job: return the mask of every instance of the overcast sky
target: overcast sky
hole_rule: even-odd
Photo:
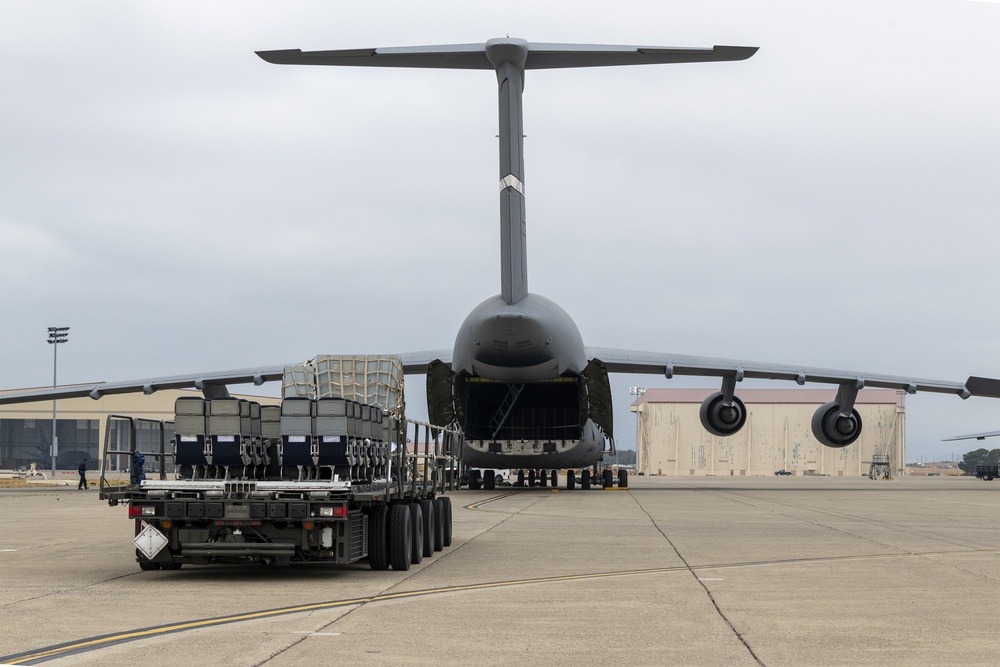
[[[587,344],[959,380],[971,374],[1000,377],[1000,228],[1000,3],[956,0],[781,2],[373,2],[55,2],[11,0],[0,7],[0,388],[44,386],[52,382],[52,346],[46,344],[46,326],[71,326],[70,341],[59,348],[59,383],[108,381],[302,361],[318,354],[378,353],[450,348],[465,314],[499,289],[496,79],[490,71],[379,70],[268,65],[253,51],[284,48],[323,49],[481,42],[506,35],[534,41],[700,47],[717,44],[761,47],[745,62],[527,72],[524,103],[529,289],[556,301],[574,317]],[[973,450],[973,443],[939,443],[948,435],[1000,429],[1000,402],[929,394],[907,397],[909,459]],[[714,381],[624,375],[613,379],[619,446],[635,447],[628,387],[713,386]],[[411,416],[424,417],[422,376],[407,387]]]

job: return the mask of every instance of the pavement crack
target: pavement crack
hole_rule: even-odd
[[[716,612],[746,649],[757,664],[763,667],[765,664],[751,647],[748,641],[727,616],[720,606],[709,588],[698,576],[695,570],[679,550],[675,544],[630,490],[629,495],[640,509],[647,517],[653,526],[660,533],[683,564],[685,568],[703,590]]]

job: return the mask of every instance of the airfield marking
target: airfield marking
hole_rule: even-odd
[[[565,575],[460,585],[380,594],[372,596],[322,602],[170,624],[93,637],[0,658],[0,663],[12,665],[35,664],[77,653],[81,653],[140,639],[244,621],[255,620],[311,611],[449,593],[484,590],[529,585],[578,581],[605,578],[770,566],[884,559],[915,558],[934,556],[964,555],[978,553],[1000,553],[1000,549],[968,549],[955,551],[906,552],[826,557],[782,559],[688,566],[679,566]],[[337,633],[301,633],[332,636]]]
[[[503,494],[472,503],[464,506],[464,509],[473,510],[478,510],[483,505],[523,493],[523,490],[515,490]]]

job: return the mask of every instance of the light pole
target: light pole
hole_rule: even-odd
[[[71,327],[48,327],[48,343],[53,345],[53,389],[57,388],[57,354],[58,344],[64,343],[68,341],[68,332]],[[57,420],[57,402],[54,397],[52,412],[52,433],[50,446],[51,454],[51,471],[54,479],[56,472],[56,460],[58,453]]]
[[[640,415],[637,409],[636,412],[636,463],[634,472],[637,473],[641,470],[645,462],[640,446]],[[646,393],[646,387],[630,387],[630,395],[640,397]]]

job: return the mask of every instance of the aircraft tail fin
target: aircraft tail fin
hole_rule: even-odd
[[[522,110],[521,102],[525,70],[655,64],[729,61],[749,58],[757,51],[756,47],[715,46],[710,48],[684,48],[535,43],[509,37],[490,40],[481,44],[467,44],[302,52],[298,49],[256,52],[265,61],[276,64],[343,66],[433,68],[495,70],[498,82],[499,103],[501,269],[501,298],[508,304],[516,303],[528,296],[527,277]]]

